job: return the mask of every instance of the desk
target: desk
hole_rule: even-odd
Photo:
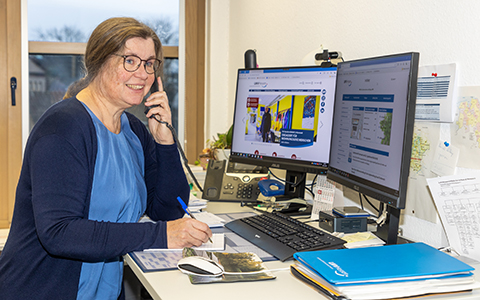
[[[132,270],[153,298],[166,300],[175,299],[191,299],[226,300],[247,299],[251,300],[260,299],[300,299],[304,300],[313,299],[328,299],[292,276],[289,271],[278,271],[274,272],[277,278],[273,280],[249,282],[203,284],[191,285],[189,277],[177,270],[153,272],[144,273],[132,259],[128,254],[124,258]],[[237,203],[209,202],[207,210],[213,213],[240,212],[252,211],[250,208],[242,207]],[[421,299],[464,300],[480,299],[480,290],[473,291],[475,292],[462,295],[423,298]],[[286,262],[275,261],[265,262],[265,264],[270,270],[289,267],[292,262],[291,260]],[[475,272],[476,279],[480,281],[480,263],[471,266],[477,269]]]

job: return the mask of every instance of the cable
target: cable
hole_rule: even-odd
[[[362,194],[364,198],[372,208],[378,212],[380,212],[380,210],[374,206],[366,196],[365,194]]]
[[[305,180],[306,180],[306,173],[303,173],[303,174],[300,180],[299,180],[295,183],[282,179],[275,175],[270,169],[271,168],[267,168],[270,174],[278,180],[288,184],[292,185],[292,187],[296,187]],[[305,186],[305,190],[307,190],[315,199],[315,195],[313,191],[313,187],[317,178],[318,174],[316,174],[312,182],[312,184],[310,184],[311,188],[309,188],[306,184]]]
[[[312,189],[313,189],[313,188],[316,183],[317,177],[318,179],[318,174],[315,174],[315,175],[312,181],[311,185]]]
[[[305,188],[312,196],[314,199],[315,197],[315,195],[313,191],[314,187],[315,183],[316,185],[316,179],[317,181],[318,174],[315,174],[314,178],[313,179],[311,184],[309,184],[310,188],[306,185]]]
[[[271,168],[267,168],[270,174],[280,181],[287,183],[291,185],[293,186],[291,187],[297,187],[304,179],[305,181],[306,173],[303,173],[302,177],[301,179],[296,182],[298,183],[291,182],[280,178],[274,174],[273,173],[270,169]]]
[[[362,196],[361,192],[358,192],[360,204],[361,204],[361,209],[364,210],[364,204],[363,206]]]
[[[315,195],[312,189],[307,187],[304,188],[311,194],[314,199],[315,197]]]
[[[158,122],[167,126],[167,127],[171,132],[175,142],[177,145],[178,150],[184,162],[184,164],[189,174],[200,191],[203,193],[203,190],[190,168],[188,164],[188,160],[178,140],[175,129],[168,123],[157,118],[155,114],[151,116],[153,118]]]
[[[359,192],[359,194],[358,192],[360,200],[361,206],[361,208],[364,209],[363,204],[362,197],[363,195],[363,197],[366,201],[376,212],[380,213],[380,210],[374,206],[371,202],[366,196],[365,194]]]

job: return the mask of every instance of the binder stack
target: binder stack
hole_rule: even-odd
[[[476,281],[473,275],[474,268],[460,260],[423,243],[406,244],[361,248],[300,252],[295,254],[296,263],[291,266],[291,271],[293,275],[333,299],[370,300],[408,298],[455,293],[466,293],[480,288],[480,282]]]

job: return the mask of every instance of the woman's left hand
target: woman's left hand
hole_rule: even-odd
[[[171,111],[169,105],[168,98],[163,88],[163,83],[160,77],[157,78],[158,81],[159,91],[151,94],[145,102],[145,106],[150,107],[155,105],[159,105],[151,108],[148,112],[146,116],[148,119],[148,123],[150,131],[154,138],[157,143],[167,145],[175,143],[174,142],[173,136],[169,128],[164,124],[159,123],[157,120],[165,122],[172,125]],[[154,116],[151,118],[149,117]]]

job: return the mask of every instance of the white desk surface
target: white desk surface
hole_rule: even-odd
[[[144,273],[127,254],[124,259],[153,298],[166,300],[175,299],[189,299],[228,300],[245,299],[251,300],[260,299],[300,299],[304,300],[313,299],[329,299],[319,293],[291,275],[289,271],[278,271],[274,272],[277,278],[272,280],[249,282],[224,283],[204,284],[191,284],[188,276],[177,270],[150,272]],[[209,202],[207,210],[213,213],[238,212],[252,211],[250,208],[240,207],[239,203],[231,203]],[[467,300],[480,299],[480,290],[474,290],[473,292],[461,295],[433,297],[422,298],[422,299],[463,300]],[[265,264],[270,270],[289,267],[293,261],[291,260],[285,262],[275,261],[265,262]],[[475,273],[476,279],[480,282],[480,264],[472,265],[476,269]]]

